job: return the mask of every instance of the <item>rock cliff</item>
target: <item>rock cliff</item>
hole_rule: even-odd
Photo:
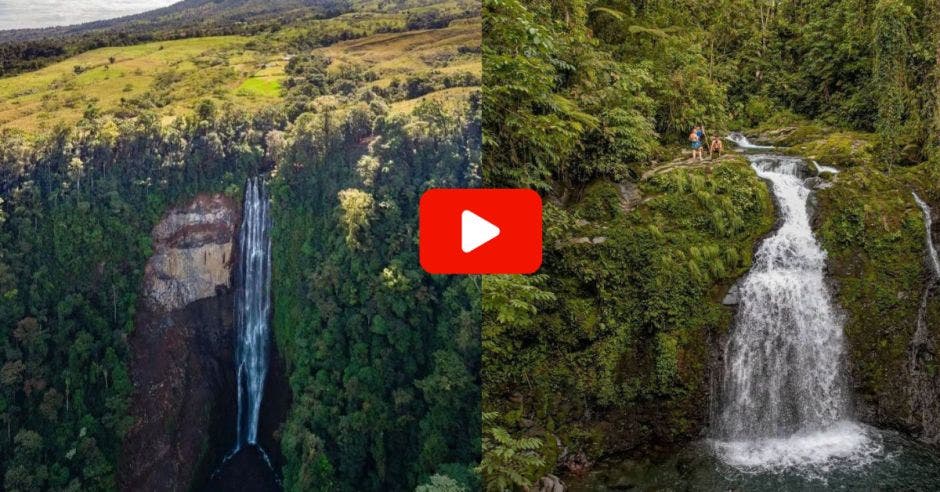
[[[233,362],[234,331],[232,275],[240,209],[235,202],[221,195],[200,195],[184,206],[170,210],[153,230],[154,253],[146,265],[142,296],[133,333],[130,338],[132,379],[135,386],[131,409],[133,424],[125,438],[118,476],[121,490],[188,490],[192,485],[208,447],[213,424],[228,414],[234,377]]]

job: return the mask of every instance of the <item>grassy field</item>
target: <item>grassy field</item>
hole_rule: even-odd
[[[457,20],[448,27],[443,29],[378,34],[364,38],[337,43],[314,51],[332,60],[328,70],[334,73],[353,70],[368,70],[377,74],[377,79],[369,84],[374,87],[387,87],[394,82],[401,82],[410,77],[423,77],[432,78],[436,76],[468,74],[479,79],[482,75],[482,65],[479,50],[482,35],[480,20]],[[430,100],[446,104],[465,98],[471,93],[479,90],[479,86],[444,88],[419,97],[392,103],[393,112],[409,112],[422,100]]]
[[[283,38],[294,34],[282,32],[275,36],[242,37],[238,36],[206,37],[93,50],[36,71],[0,80],[0,128],[12,127],[36,134],[60,123],[71,125],[78,121],[89,107],[119,116],[126,109],[150,109],[158,112],[165,122],[190,112],[199,100],[208,98],[252,109],[279,102],[288,59]],[[328,71],[335,75],[352,70],[373,72],[370,87],[383,88],[417,77],[433,80],[460,76],[479,81],[482,70],[480,59],[481,25],[479,19],[454,21],[448,28],[376,34],[311,50],[331,60]],[[424,99],[449,105],[480,89],[477,82],[469,86],[463,82],[461,87],[444,87],[439,83],[428,93],[393,102],[392,111],[408,112]]]
[[[209,97],[220,100],[229,100],[248,107],[263,105],[279,97],[279,83],[283,75],[283,55],[262,53],[245,48],[248,38],[229,36],[190,39],[94,50],[68,59],[40,70],[0,80],[0,127],[15,127],[31,132],[42,130],[57,122],[68,124],[76,122],[91,104],[104,111],[115,111],[127,104],[153,104],[165,117],[186,113],[197,100]]]

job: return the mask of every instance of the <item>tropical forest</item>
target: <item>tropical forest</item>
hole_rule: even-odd
[[[483,277],[482,382],[483,459],[480,468],[485,490],[931,490],[940,485],[940,311],[937,213],[940,201],[940,3],[914,0],[600,1],[483,0],[483,181],[489,186],[534,188],[544,199],[544,265],[535,276],[495,275]]]
[[[154,10],[74,26],[0,30],[0,489],[9,491],[190,490],[477,490],[480,486],[480,281],[470,276],[429,276],[419,268],[417,256],[417,205],[422,192],[429,187],[472,187],[481,183],[481,5],[465,0],[188,0]],[[58,9],[78,8],[110,2],[62,2]]]

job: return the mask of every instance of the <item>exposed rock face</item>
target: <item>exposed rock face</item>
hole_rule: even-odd
[[[198,198],[185,208],[172,210],[154,229],[153,236],[156,247],[154,256],[148,261],[144,284],[144,294],[152,307],[169,311],[180,309],[195,301],[215,296],[219,287],[230,288],[232,278],[231,272],[233,244],[238,222],[237,211],[227,198],[221,196],[203,197]]]
[[[212,423],[227,411],[232,396],[226,394],[234,385],[233,356],[234,329],[232,275],[239,217],[238,205],[222,195],[201,195],[185,206],[170,211],[153,231],[154,254],[146,265],[143,293],[133,333],[130,338],[132,379],[135,387],[131,409],[133,425],[125,438],[118,477],[121,490],[188,490],[192,485],[207,447]]]

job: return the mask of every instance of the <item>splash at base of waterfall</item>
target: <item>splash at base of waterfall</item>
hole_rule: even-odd
[[[823,476],[829,473],[834,467],[843,468],[862,468],[872,463],[882,455],[882,447],[881,438],[875,430],[861,424],[850,421],[840,421],[825,429],[807,432],[799,432],[787,437],[732,441],[723,441],[713,440],[709,442],[719,457],[727,464],[749,473],[765,472],[780,473],[787,471]]]
[[[680,490],[713,491],[745,490],[749,492],[791,490],[940,490],[940,456],[935,449],[909,439],[894,431],[877,429],[857,423],[845,422],[825,431],[785,438],[763,447],[754,447],[754,441],[738,447],[736,443],[728,443],[730,453],[738,453],[739,466],[730,465],[727,459],[716,452],[715,441],[700,441],[662,455],[646,455],[638,459],[615,458],[597,463],[586,475],[563,477],[571,492],[592,492],[608,490]]]
[[[842,317],[825,282],[826,254],[814,237],[807,207],[812,190],[806,187],[804,177],[810,171],[807,163],[798,157],[752,152],[747,156],[756,173],[771,184],[776,201],[781,226],[759,245],[751,270],[740,284],[741,299],[727,347],[719,411],[712,418],[714,440],[709,441],[718,459],[744,473],[781,472],[827,475],[831,467],[854,468],[870,464],[881,451],[881,444],[866,427],[851,420],[851,408],[846,373]]]

